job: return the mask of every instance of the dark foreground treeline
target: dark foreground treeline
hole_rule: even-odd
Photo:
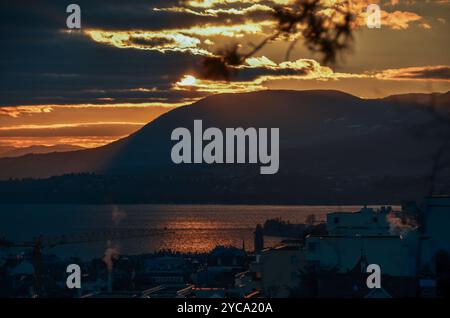
[[[171,175],[135,175],[131,176],[117,175],[73,174],[45,179],[31,179],[0,181],[0,203],[90,203],[94,204],[115,203],[142,203],[205,204],[209,203],[238,204],[312,204],[329,205],[352,204],[397,204],[405,200],[418,200],[429,194],[429,178],[411,177],[322,177],[291,174],[279,174],[269,177],[256,174],[249,176],[230,175],[226,177],[209,174],[180,174]],[[440,178],[440,183],[436,188],[435,195],[450,190],[450,178]]]

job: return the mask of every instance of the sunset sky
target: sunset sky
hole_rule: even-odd
[[[221,48],[239,43],[241,51],[249,51],[253,45],[274,33],[275,22],[272,18],[273,7],[277,4],[287,4],[290,0],[183,0],[75,1],[81,8],[82,30],[70,31],[66,26],[66,6],[73,2],[55,1],[6,1],[0,4],[0,27],[2,38],[0,53],[0,152],[11,147],[25,147],[33,145],[57,145],[64,144],[93,147],[107,143],[132,133],[159,115],[175,107],[188,104],[211,94],[227,92],[233,93],[269,89],[337,89],[365,98],[377,98],[411,92],[445,92],[450,90],[450,0],[354,0],[351,5],[355,15],[353,50],[345,53],[334,65],[323,65],[320,57],[309,52],[300,40],[286,61],[286,52],[291,42],[281,38],[270,43],[240,67],[238,74],[228,82],[202,79],[199,70],[204,57],[213,56]],[[382,29],[368,29],[365,25],[365,8],[370,3],[379,3],[382,10]],[[323,0],[325,4],[343,0]]]

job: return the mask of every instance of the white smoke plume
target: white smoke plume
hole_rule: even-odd
[[[118,207],[117,206],[113,206],[112,209],[112,221],[115,226],[118,226],[122,220],[123,221],[126,218],[127,214]]]
[[[113,264],[114,260],[118,259],[119,255],[119,248],[117,244],[113,244],[111,241],[107,241],[107,247],[104,253],[104,257],[102,259],[105,264],[106,264],[108,272],[112,272],[113,268]]]
[[[386,216],[386,220],[389,224],[390,228],[390,230],[389,230],[391,234],[396,235],[407,236],[409,232],[416,231],[418,227],[418,225],[417,220],[407,215],[399,216],[392,213],[390,213]]]

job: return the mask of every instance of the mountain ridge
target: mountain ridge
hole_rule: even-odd
[[[327,116],[336,116],[345,115],[341,110],[345,103],[353,103],[349,110],[354,113],[360,111],[357,117],[363,120],[365,110],[361,106],[377,102],[377,100],[365,100],[347,93],[331,90],[312,90],[306,91],[284,90],[268,90],[263,91],[235,94],[222,94],[212,95],[192,104],[180,107],[162,115],[127,137],[97,148],[48,154],[29,154],[22,157],[0,159],[0,171],[10,170],[10,174],[0,173],[0,179],[20,177],[47,177],[69,173],[92,172],[102,172],[112,165],[107,162],[113,160],[118,152],[131,143],[153,141],[152,133],[146,133],[147,130],[152,130],[162,125],[170,125],[172,129],[195,119],[191,114],[194,110],[196,116],[204,116],[205,128],[209,123],[218,126],[223,126],[227,124],[231,127],[246,126],[253,127],[253,115],[258,113],[257,121],[260,127],[269,127],[274,124],[278,124],[278,120],[291,121],[289,129],[292,129],[293,124],[290,118],[276,113],[276,107],[284,108],[284,111],[298,112],[299,108],[307,109],[318,105],[314,98],[320,98],[321,107]],[[46,160],[51,160],[52,169],[37,169],[43,173],[29,171],[26,167],[33,166],[33,161],[37,161],[37,164]],[[293,98],[303,98],[301,103],[284,106],[275,106],[270,103],[280,102]],[[250,101],[246,104],[248,99],[253,99],[261,96],[270,101],[262,106]],[[60,162],[64,163],[67,154],[80,164],[79,165],[66,161],[67,167],[61,167],[61,171],[58,169]],[[229,99],[237,97],[245,102],[227,106]],[[302,143],[311,144],[318,136],[310,136]],[[330,122],[338,120],[344,121],[342,117],[322,119]],[[357,129],[358,123],[350,123],[349,127],[353,124],[353,128]],[[16,170],[22,170],[16,175],[12,174]],[[315,119],[312,114],[310,120],[317,119],[318,113]],[[237,119],[235,112],[240,113]],[[386,103],[383,98],[381,105]],[[95,156],[102,156],[101,160]],[[388,102],[388,107],[393,107]],[[169,124],[165,119],[169,118]],[[389,100],[394,97],[390,95]]]
[[[425,194],[430,186],[426,183],[433,165],[433,155],[442,143],[439,138],[431,138],[423,133],[441,132],[446,128],[439,124],[421,103],[413,102],[411,98],[366,100],[343,92],[318,90],[308,91],[267,90],[247,93],[213,95],[190,105],[179,107],[160,116],[129,136],[98,148],[70,152],[0,159],[0,179],[45,178],[52,177],[53,184],[43,180],[54,191],[67,191],[65,183],[74,174],[88,174],[85,178],[75,178],[87,188],[92,188],[91,181],[99,187],[98,197],[126,198],[132,201],[158,200],[164,198],[164,202],[183,202],[196,198],[201,202],[215,198],[220,201],[233,199],[243,201],[273,196],[275,203],[317,197],[319,203],[321,197],[347,197],[350,190],[355,196],[373,193],[377,198],[392,197],[393,184],[405,183],[421,179],[420,184],[407,185],[394,196],[405,197]],[[202,119],[204,127],[230,128],[243,127],[267,128],[278,127],[280,131],[280,169],[278,175],[259,177],[259,165],[242,164],[236,165],[175,165],[170,158],[171,147],[174,143],[170,138],[172,130],[179,127],[192,128],[194,119]],[[113,190],[101,182],[115,183],[108,178],[121,180]],[[442,94],[434,97],[445,101],[448,95]],[[263,186],[277,185],[278,189],[264,189]],[[26,182],[16,181],[15,186],[22,187]],[[309,194],[303,198],[302,191]],[[125,192],[124,183],[129,189]]]

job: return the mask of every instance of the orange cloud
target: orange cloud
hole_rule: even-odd
[[[121,126],[129,125],[142,126],[146,124],[146,122],[134,122],[136,123],[130,122],[96,122],[90,123],[84,122],[82,123],[74,123],[52,124],[45,124],[37,125],[39,124],[31,125],[20,125],[4,127],[0,127],[0,131],[8,131],[8,132],[16,130],[24,131],[25,130],[48,129],[74,128],[80,128],[78,127],[86,128],[92,126],[118,125]]]
[[[188,102],[181,103],[130,103],[99,105],[95,104],[16,106],[0,107],[0,139],[2,143],[8,143],[15,147],[26,147],[32,145],[46,145],[69,144],[87,147],[95,147],[119,139],[132,133],[147,123],[164,113],[175,107],[187,104]]]
[[[222,81],[206,80],[197,78],[193,75],[186,75],[172,86],[176,90],[195,91],[209,93],[227,93],[246,92],[262,90],[269,88],[264,84],[269,81],[292,80],[317,80],[321,81],[342,79],[345,78],[365,78],[371,76],[366,74],[356,74],[335,72],[329,67],[320,65],[317,61],[310,59],[299,59],[295,61],[291,61],[276,63],[264,56],[246,59],[246,64],[240,67],[241,71],[245,71],[245,69],[259,70],[262,74],[251,80],[243,81]],[[284,74],[286,70],[293,72],[295,74]],[[266,75],[265,71],[270,71]],[[277,74],[278,70],[282,73]]]
[[[236,15],[240,16],[260,11],[261,12],[272,12],[275,10],[271,7],[266,5],[256,4],[251,5],[251,6],[243,8],[239,7],[240,8],[226,8],[214,9],[210,8],[208,9],[202,8],[201,10],[184,7],[155,8],[152,10],[159,12],[184,13],[200,16],[217,17],[221,14]]]
[[[251,4],[263,2],[268,2],[274,4],[283,5],[295,2],[295,0],[266,0],[268,1],[260,0],[187,0],[183,1],[185,5],[196,8],[212,8],[218,6],[231,5],[235,4],[239,5],[246,4]]]
[[[323,10],[320,12],[325,15],[330,15],[334,6],[350,5],[350,9],[356,17],[356,22],[355,26],[360,27],[366,25],[366,9],[369,4],[378,3],[382,8],[381,12],[382,20],[382,25],[396,30],[407,29],[411,22],[415,22],[424,19],[416,13],[407,11],[398,11],[390,12],[382,9],[385,7],[393,7],[401,4],[413,4],[414,0],[407,0],[400,2],[400,0],[354,0],[350,1],[346,0],[320,0]],[[287,5],[295,3],[295,0],[274,0],[270,1],[256,0],[194,0],[190,1],[185,1],[184,4],[191,9],[184,7],[176,7],[177,9],[172,8],[172,10],[185,10],[195,14],[216,16],[218,12],[234,14],[245,14],[247,10],[257,10],[271,12],[271,6],[278,5]],[[207,9],[203,11],[195,11],[192,9],[200,8],[212,8],[220,6],[220,9]],[[238,7],[246,4],[252,4],[252,6],[243,9]],[[427,24],[421,26],[426,28],[431,25]],[[441,2],[449,3],[449,0],[446,0]],[[259,3],[268,3],[268,5],[262,5]],[[239,8],[234,8],[233,5],[237,7]]]
[[[388,69],[375,74],[375,78],[386,80],[418,80],[437,81],[450,82],[450,66],[446,65],[439,65],[437,66],[429,66],[413,67],[394,69]]]
[[[128,48],[157,51],[164,53],[171,51],[174,52],[187,52],[195,55],[210,56],[215,55],[208,50],[208,37],[218,36],[223,37],[240,38],[246,35],[264,35],[264,28],[274,25],[274,21],[264,21],[256,23],[250,21],[243,24],[226,25],[212,24],[201,25],[188,28],[172,29],[168,29],[157,31],[136,30],[124,31],[90,30],[83,31],[94,41],[124,49]]]
[[[415,13],[406,11],[395,11],[391,13],[385,12],[387,11],[382,11],[382,16],[381,14],[382,22],[382,26],[386,25],[396,30],[406,29],[408,28],[410,23],[422,20],[421,16]]]
[[[44,106],[18,106],[4,107],[0,107],[0,116],[4,115],[16,118],[24,114],[48,113],[53,110],[52,106],[46,105]]]
[[[128,136],[124,135],[122,136],[77,136],[63,137],[59,136],[55,137],[51,136],[39,137],[0,137],[0,147],[9,148],[22,148],[34,146],[39,145],[46,146],[67,145],[80,146],[78,147],[91,148],[98,147],[112,142],[116,140]]]
[[[173,84],[173,89],[178,90],[201,92],[207,94],[249,92],[270,89],[336,89],[348,92],[360,96],[382,97],[398,93],[419,91],[423,92],[424,88],[423,84],[430,81],[435,82],[434,91],[448,91],[450,87],[450,66],[443,65],[439,66],[428,66],[403,68],[361,73],[342,73],[333,71],[330,67],[320,65],[317,61],[306,59],[288,62],[276,63],[265,57],[248,59],[246,66],[241,67],[242,73],[248,68],[262,73],[254,79],[231,81],[232,82],[207,80],[196,78],[194,74],[185,75],[177,82]],[[297,73],[277,74],[278,71],[282,71],[286,69],[297,70]],[[386,83],[387,80],[396,81],[395,85]],[[414,81],[418,84],[405,84],[405,81]],[[270,71],[264,75],[265,70]]]
[[[96,108],[105,109],[110,108],[114,109],[127,108],[148,108],[157,107],[170,108],[182,106],[192,102],[192,100],[187,100],[186,102],[172,103],[153,102],[147,103],[125,103],[103,104],[63,104],[41,105],[32,105],[10,106],[0,106],[0,117],[1,115],[17,118],[23,115],[39,114],[46,113],[50,113],[56,110],[60,109],[83,108]]]

